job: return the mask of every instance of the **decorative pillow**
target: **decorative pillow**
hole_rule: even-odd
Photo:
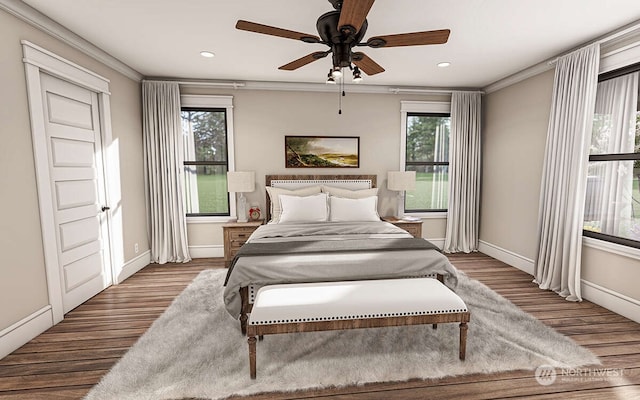
[[[312,186],[299,189],[295,190],[290,190],[279,188],[271,187],[267,186],[266,189],[268,194],[270,198],[270,207],[271,219],[270,223],[278,223],[280,218],[282,208],[281,207],[279,196],[282,194],[292,196],[307,196],[320,193],[321,191],[321,186]]]
[[[351,190],[337,187],[327,186],[322,186],[322,192],[327,193],[332,196],[351,199],[356,199],[373,196],[377,196],[378,192],[378,188],[365,189],[357,190]]]
[[[330,204],[330,221],[338,222],[351,221],[380,221],[380,217],[377,211],[377,196],[373,196],[356,199],[340,198],[342,197],[331,196],[329,200]]]
[[[328,217],[327,199],[328,195],[324,193],[321,193],[305,197],[282,195],[279,196],[282,209],[279,221],[279,223],[292,222],[322,222],[327,221]]]

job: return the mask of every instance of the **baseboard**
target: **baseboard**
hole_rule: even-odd
[[[445,239],[443,238],[436,239],[426,238],[426,240],[438,247],[438,248],[442,250],[444,247]]]
[[[53,325],[53,319],[51,307],[49,304],[5,329],[0,332],[0,360],[42,333]]]
[[[134,274],[143,268],[150,264],[151,260],[150,253],[149,249],[138,256],[129,261],[125,263],[121,271],[117,277],[117,284],[122,283],[126,279]]]
[[[505,263],[515,267],[533,276],[534,270],[534,261],[510,251],[484,241],[479,241],[479,251]]]
[[[581,290],[583,298],[634,321],[640,323],[640,301],[629,297],[609,289],[588,281],[581,279]],[[517,268],[533,276],[534,261],[526,258],[515,253],[486,242],[480,240],[479,251],[490,256]]]
[[[640,323],[640,301],[637,300],[596,284],[582,279],[581,292],[584,299],[592,302],[634,321]]]
[[[191,258],[203,258],[224,257],[224,249],[223,245],[193,245],[189,247],[189,251]]]

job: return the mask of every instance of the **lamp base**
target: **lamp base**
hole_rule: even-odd
[[[242,193],[240,193],[238,201],[237,210],[237,222],[248,222],[247,216],[246,203],[246,199]]]
[[[397,197],[397,202],[396,219],[400,219],[404,218],[404,191],[399,191]]]

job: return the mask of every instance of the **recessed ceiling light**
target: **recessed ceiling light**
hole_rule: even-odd
[[[200,55],[207,58],[211,58],[215,56],[215,54],[211,52],[207,51],[202,51],[201,50]]]
[[[452,64],[449,62],[441,62],[437,64],[437,66],[443,68],[448,67]]]

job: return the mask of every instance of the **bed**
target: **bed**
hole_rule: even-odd
[[[260,287],[275,284],[361,280],[438,276],[453,290],[457,283],[457,271],[439,249],[424,239],[416,238],[397,226],[381,220],[377,212],[376,175],[266,175],[267,200],[266,215],[268,223],[259,227],[248,239],[230,265],[225,282],[224,300],[227,311],[235,318],[240,318],[242,332],[245,333],[247,316],[250,312],[255,294]]]

